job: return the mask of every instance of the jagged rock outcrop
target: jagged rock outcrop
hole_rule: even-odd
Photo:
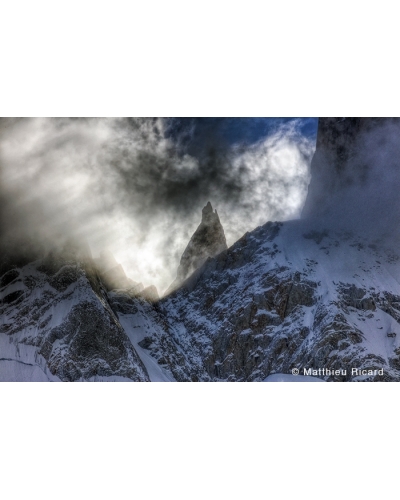
[[[120,380],[143,381],[149,380],[147,371],[110,305],[107,293],[88,252],[70,245],[64,249],[50,252],[46,257],[32,261],[12,261],[4,257],[1,280],[0,297],[0,380],[59,380],[66,381],[89,380]]]
[[[202,209],[202,221],[191,238],[181,258],[177,273],[177,277],[169,288],[166,293],[170,293],[174,290],[209,258],[214,256],[227,249],[227,244],[223,228],[218,215],[217,210],[213,211],[212,205],[209,201],[206,206]]]

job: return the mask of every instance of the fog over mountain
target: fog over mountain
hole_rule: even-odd
[[[239,119],[53,119],[2,120],[1,129],[0,350],[0,381],[258,381],[291,380],[302,374],[303,380],[348,381],[400,381],[400,240],[399,236],[400,136],[399,119],[349,118],[319,118],[315,153],[309,166],[314,141],[303,120],[270,120],[270,128]],[[162,289],[171,285],[161,298],[153,284]]]
[[[296,119],[276,122],[274,127],[257,136],[252,129],[262,130],[262,122],[254,122],[240,134],[233,127],[227,135],[224,120],[179,119],[135,119],[113,118],[86,119],[50,118],[4,119],[0,119],[1,228],[1,242],[15,242],[17,248],[28,244],[54,246],[71,239],[81,243],[88,242],[94,256],[103,250],[111,251],[130,277],[147,285],[155,284],[161,292],[173,281],[183,251],[201,219],[201,210],[208,201],[217,209],[229,246],[246,232],[269,220],[285,220],[299,217],[307,193],[310,161],[315,148],[315,138],[303,132],[304,121]],[[231,119],[234,124],[246,119]]]
[[[399,230],[400,214],[400,199],[398,195],[400,186],[400,118],[320,118],[317,141],[317,148],[311,164],[311,181],[306,202],[301,217],[313,219],[316,225],[328,229],[350,231],[381,244],[385,243],[394,247],[400,244]]]

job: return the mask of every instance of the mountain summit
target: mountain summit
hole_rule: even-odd
[[[218,215],[217,210],[213,210],[211,203],[209,201],[202,210],[202,219],[200,224],[191,238],[181,258],[177,273],[177,277],[168,289],[167,293],[171,292],[174,290],[209,258],[215,256],[228,248],[223,228]]]

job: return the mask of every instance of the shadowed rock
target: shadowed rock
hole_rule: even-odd
[[[2,287],[0,293],[0,314],[3,320],[0,326],[0,342],[2,342],[2,356],[12,366],[17,366],[21,363],[31,367],[31,375],[34,369],[41,369],[46,377],[50,374],[63,381],[88,380],[99,377],[118,377],[134,381],[149,381],[147,371],[110,305],[108,297],[88,249],[68,244],[64,248],[49,252],[46,257],[19,267],[15,265],[0,277]],[[6,380],[24,380],[13,367],[12,372],[3,371],[2,376]]]
[[[167,291],[167,294],[174,290],[210,257],[213,257],[227,249],[227,244],[223,228],[216,210],[214,212],[210,202],[202,209],[202,221],[191,238],[181,258],[177,273],[177,277]]]

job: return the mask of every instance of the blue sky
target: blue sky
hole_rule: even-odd
[[[315,140],[317,132],[318,118],[254,118],[249,117],[245,118],[168,118],[166,132],[171,138],[175,138],[179,137],[185,148],[185,152],[194,153],[204,150],[210,142],[214,144],[229,146],[240,144],[244,146],[248,146],[257,142],[276,132],[282,125],[286,125],[295,120],[300,123],[299,132],[309,139]]]

